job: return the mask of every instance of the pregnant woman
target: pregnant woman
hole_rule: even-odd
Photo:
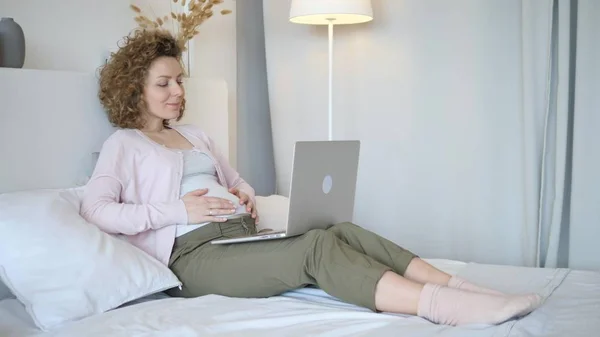
[[[122,234],[133,244],[168,266],[183,283],[182,289],[173,289],[168,292],[173,296],[193,297],[212,294],[236,297],[269,297],[300,287],[314,285],[347,302],[378,311],[417,315],[436,323],[452,325],[476,323],[497,324],[527,314],[539,306],[541,298],[535,294],[513,296],[480,287],[436,269],[412,253],[373,233],[351,223],[334,224],[326,230],[313,230],[303,235],[286,239],[229,245],[213,245],[209,243],[212,239],[255,233],[259,217],[253,188],[241,178],[218,151],[210,138],[196,126],[171,126],[170,121],[180,119],[185,111],[185,93],[182,83],[181,50],[174,38],[166,32],[139,30],[126,37],[124,43],[101,70],[99,98],[112,124],[120,128],[104,144],[93,175],[85,189],[82,205],[82,216],[106,232]]]

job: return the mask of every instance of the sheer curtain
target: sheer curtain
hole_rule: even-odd
[[[544,267],[561,267],[593,269],[600,269],[600,261],[597,257],[600,253],[597,242],[600,237],[600,178],[600,156],[597,147],[600,142],[598,134],[600,127],[600,101],[598,91],[600,84],[600,40],[596,37],[600,27],[597,19],[600,15],[600,4],[593,0],[554,0],[552,52],[550,78],[551,89],[549,95],[542,177],[540,216],[539,220],[538,265]]]
[[[525,204],[523,216],[522,235],[523,264],[527,266],[540,266],[539,247],[542,237],[542,218],[546,209],[543,205],[545,200],[542,190],[547,186],[542,178],[546,157],[544,153],[548,146],[548,142],[554,141],[554,133],[548,134],[551,127],[548,123],[548,118],[555,115],[548,112],[552,110],[550,101],[555,94],[552,90],[554,67],[554,53],[555,41],[553,33],[556,11],[551,0],[546,1],[522,1],[520,14],[521,22],[521,68],[522,76],[520,86],[521,90],[522,108],[519,112],[522,122],[522,161],[524,178],[521,185]]]
[[[576,35],[577,11],[573,2],[569,1],[554,0],[552,15],[550,66],[548,70],[548,89],[545,125],[544,147],[542,153],[542,162],[540,194],[540,209],[538,221],[538,251],[536,265],[544,267],[550,267],[567,266],[567,242],[560,238],[568,235],[569,225],[568,217],[570,201],[571,161],[571,155],[573,108],[573,90],[574,66],[576,47],[575,39]]]
[[[600,215],[600,62],[600,39],[598,34],[600,30],[600,2],[596,0],[578,0],[578,4],[576,70],[574,96],[573,147],[572,184],[568,238],[564,239],[569,243],[568,252],[568,261],[571,268],[600,270]]]

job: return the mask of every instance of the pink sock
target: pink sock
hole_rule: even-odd
[[[421,293],[418,306],[418,315],[435,323],[450,325],[477,324],[499,324],[513,318],[524,316],[537,308],[541,303],[541,297],[535,294],[516,296],[500,296],[488,294],[471,292],[459,289],[451,288],[433,284],[426,284]]]
[[[495,295],[506,295],[501,292],[491,289],[478,286],[469,282],[464,279],[454,276],[452,276],[448,283],[448,287],[453,288],[465,290],[474,292],[485,293]]]

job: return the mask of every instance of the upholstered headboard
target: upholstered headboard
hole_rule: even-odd
[[[97,77],[93,74],[57,71],[0,68],[0,193],[20,190],[71,187],[84,184],[93,169],[94,156],[100,149],[103,142],[114,130],[109,123],[97,99]],[[211,136],[227,156],[230,148],[229,119],[226,83],[221,80],[187,79],[185,83],[188,101],[186,116],[180,123],[191,123],[200,126]]]

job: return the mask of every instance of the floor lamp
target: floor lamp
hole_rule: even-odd
[[[328,25],[329,49],[329,60],[328,64],[329,76],[328,81],[329,93],[328,106],[329,140],[333,140],[333,99],[332,95],[333,73],[333,25],[364,23],[373,20],[373,14],[370,0],[292,0],[289,20],[293,23],[313,25]]]

